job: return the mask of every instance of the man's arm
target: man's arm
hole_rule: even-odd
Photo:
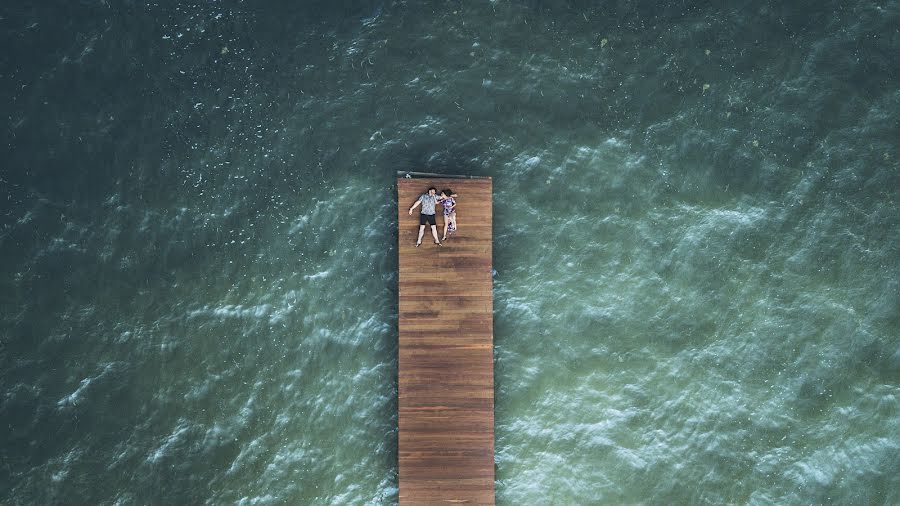
[[[408,214],[411,215],[412,215],[414,209],[420,205],[421,203],[421,199],[420,197],[409,209]]]

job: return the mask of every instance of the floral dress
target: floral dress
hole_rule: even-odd
[[[452,198],[446,198],[441,201],[443,208],[443,213],[445,217],[449,217],[455,210],[454,205],[455,207],[456,201]]]
[[[455,207],[456,203],[455,199],[449,197],[442,200],[443,210],[443,214],[446,221],[450,216],[456,212]],[[456,231],[456,226],[455,221],[449,223],[448,233],[452,233]]]

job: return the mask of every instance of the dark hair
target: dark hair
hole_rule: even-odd
[[[442,189],[441,193],[446,195],[447,197],[451,197],[453,194],[452,190],[448,188],[443,190]]]
[[[437,189],[434,187],[429,187],[427,191],[430,192],[431,190],[435,190],[433,191],[437,192]]]

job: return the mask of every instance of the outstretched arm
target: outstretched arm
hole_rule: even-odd
[[[421,203],[421,199],[418,199],[409,209],[408,214],[411,215],[412,215],[414,209],[420,205]]]

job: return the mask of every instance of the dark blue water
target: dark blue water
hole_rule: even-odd
[[[0,102],[5,120],[0,185],[0,503],[9,504],[385,504],[397,502],[395,170],[491,175],[494,180],[497,503],[505,504],[900,504],[900,213],[897,196],[900,185],[900,2],[763,2],[545,2],[242,2],[150,3],[101,1],[11,4],[0,6]],[[458,214],[465,221],[466,195],[460,195]]]

